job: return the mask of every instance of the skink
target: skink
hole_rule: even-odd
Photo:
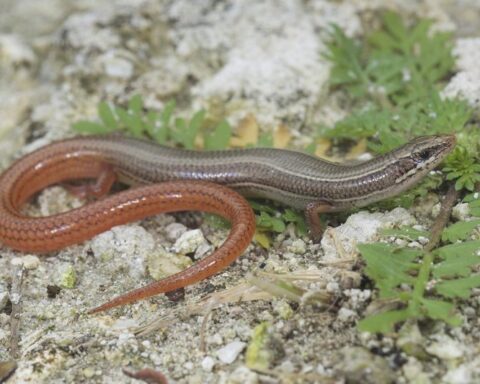
[[[222,215],[233,222],[231,233],[221,248],[193,266],[177,274],[121,296],[93,310],[99,311],[188,285],[214,274],[235,260],[245,249],[254,233],[254,215],[245,200],[221,184],[234,189],[246,196],[271,199],[305,211],[313,237],[317,238],[322,234],[318,213],[338,211],[366,205],[397,194],[412,186],[438,165],[455,145],[455,136],[449,135],[420,137],[393,151],[357,165],[348,166],[327,162],[303,153],[288,150],[260,148],[205,152],[168,148],[146,141],[114,135],[80,137],[53,143],[29,154],[16,162],[0,176],[0,241],[14,249],[38,252],[55,250],[87,239],[114,226],[161,212],[185,210],[198,210],[212,212]],[[103,198],[72,211],[44,218],[33,218],[22,215],[20,209],[33,195],[50,185],[69,180],[97,178],[97,184],[89,188],[87,194],[104,195],[115,180],[138,187]]]

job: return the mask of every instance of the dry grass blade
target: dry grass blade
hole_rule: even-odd
[[[145,336],[161,329],[166,329],[180,318],[183,318],[198,314],[206,314],[210,312],[224,304],[254,301],[261,300],[270,300],[275,297],[284,297],[292,301],[301,302],[307,297],[309,302],[318,301],[326,304],[331,303],[331,297],[328,293],[318,292],[311,293],[286,282],[288,280],[322,281],[322,277],[318,272],[304,271],[287,274],[278,274],[258,273],[262,277],[267,277],[271,280],[265,284],[260,284],[261,279],[248,277],[246,282],[237,285],[231,288],[209,294],[195,302],[188,305],[185,308],[175,309],[167,315],[158,317],[143,325],[133,329],[133,333],[137,336]],[[206,327],[205,323],[202,327]]]

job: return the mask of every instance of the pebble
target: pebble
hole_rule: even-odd
[[[407,362],[402,368],[403,373],[405,377],[409,382],[418,383],[429,383],[428,376],[423,370],[422,364],[416,358],[410,357]]]
[[[211,356],[207,356],[202,360],[201,365],[203,370],[207,372],[211,372],[212,371],[214,366],[215,366],[215,361]]]
[[[2,55],[2,60],[6,63],[12,63],[13,65],[26,64],[24,63],[31,65],[35,63],[36,59],[35,54],[28,44],[24,43],[18,36],[11,34],[0,34],[0,51]]]
[[[326,286],[326,291],[330,293],[340,292],[340,287],[338,283],[336,282],[328,282]]]
[[[406,210],[402,208],[396,208],[390,212],[380,213],[370,213],[365,211],[361,211],[350,216],[345,223],[335,228],[335,242],[332,236],[326,232],[321,241],[321,246],[324,252],[323,260],[328,260],[332,261],[337,260],[342,257],[338,252],[339,247],[337,243],[339,242],[346,253],[355,252],[357,244],[362,243],[370,242],[376,239],[380,230],[386,228],[391,228],[396,226],[409,225],[415,224],[415,218]]]
[[[475,368],[471,369],[465,364],[449,370],[443,378],[442,382],[452,384],[464,384],[476,382],[473,377],[473,373],[477,370]]]
[[[178,238],[173,247],[174,251],[181,254],[187,254],[195,252],[197,248],[206,243],[206,241],[200,229],[194,229],[196,230],[191,230],[184,233]]]
[[[423,245],[426,245],[429,241],[430,240],[426,237],[421,236],[418,238],[418,242]]]
[[[211,245],[205,242],[205,243],[202,244],[196,249],[194,257],[195,260],[201,259],[203,257],[212,250],[212,249]]]
[[[338,312],[337,319],[342,322],[345,323],[354,321],[358,316],[358,314],[350,309],[342,307]]]
[[[217,351],[216,354],[220,361],[226,364],[230,364],[235,361],[239,354],[243,351],[247,344],[243,342],[239,341],[233,341]]]
[[[306,242],[301,239],[297,239],[293,241],[291,245],[287,247],[288,250],[296,254],[304,254],[306,251]]]
[[[468,203],[459,203],[452,208],[452,217],[460,221],[466,221],[470,216],[470,208]]]
[[[92,367],[88,367],[84,369],[83,368],[83,373],[84,377],[88,379],[93,377],[95,375],[95,371]]]
[[[415,241],[411,241],[413,242],[408,243],[408,247],[411,248],[422,248],[422,246],[419,242]]]
[[[443,360],[453,360],[461,358],[465,354],[461,344],[447,336],[443,335],[443,336],[438,337],[438,340],[434,342],[426,348],[427,352]]]
[[[470,319],[472,319],[476,317],[476,312],[475,308],[471,307],[465,307],[463,311],[465,316]],[[0,300],[0,310],[1,308],[1,299]],[[1,294],[0,296],[1,297]]]
[[[228,378],[228,383],[231,384],[255,384],[259,383],[259,379],[257,374],[246,367],[242,366],[235,369]]]
[[[223,344],[223,340],[222,336],[218,333],[216,333],[212,335],[207,337],[207,342],[210,344],[221,345]]]
[[[106,57],[104,62],[104,66],[106,75],[114,78],[129,79],[133,74],[134,67],[131,62],[122,58],[116,57]]]
[[[37,268],[40,264],[40,260],[37,256],[31,255],[24,255],[26,256],[16,257],[11,260],[11,264],[14,265],[23,265],[25,269],[29,270],[33,270]]]
[[[166,236],[170,241],[175,241],[183,234],[187,231],[187,227],[180,223],[178,223],[174,222],[166,226],[165,230]]]
[[[295,371],[295,367],[291,360],[285,360],[287,361],[283,361],[279,366],[279,370],[283,372],[292,373],[296,372]]]

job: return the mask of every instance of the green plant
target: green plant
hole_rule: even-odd
[[[257,230],[280,233],[284,231],[287,224],[293,222],[296,226],[297,232],[301,235],[307,234],[307,226],[303,214],[289,208],[283,209],[276,209],[269,205],[262,204],[254,201],[250,201],[251,206],[257,214],[256,219]]]
[[[161,144],[171,143],[190,149],[195,148],[195,141],[201,132],[205,142],[205,149],[227,149],[232,132],[230,125],[224,120],[214,126],[212,130],[206,129],[205,118],[206,112],[202,110],[195,112],[190,120],[180,117],[174,117],[174,111],[177,104],[173,101],[168,101],[162,111],[145,110],[141,95],[135,95],[128,101],[127,108],[112,105],[104,101],[100,102],[97,109],[100,121],[93,121],[83,120],[73,124],[73,129],[80,133],[97,134],[104,134],[116,131],[122,131],[135,137],[143,137],[152,139]]]
[[[452,69],[454,62],[451,50],[452,44],[451,33],[430,33],[431,21],[427,20],[420,20],[410,27],[406,26],[399,14],[387,10],[381,17],[381,26],[367,35],[363,43],[347,37],[339,27],[334,26],[331,34],[331,38],[326,56],[333,64],[330,79],[331,86],[344,88],[355,101],[364,101],[368,100],[385,107],[396,105],[407,105],[427,97],[437,82],[442,80]]]
[[[366,263],[365,273],[373,280],[378,291],[379,299],[397,303],[399,308],[385,310],[367,317],[359,322],[359,329],[363,331],[376,332],[392,332],[395,325],[408,319],[421,320],[427,318],[441,320],[453,326],[461,325],[461,319],[456,313],[455,300],[468,298],[471,294],[471,289],[480,287],[480,274],[474,274],[474,267],[480,263],[478,252],[480,245],[480,240],[472,240],[467,242],[448,244],[429,253],[419,249],[406,249],[383,243],[364,244],[359,245],[359,249]],[[455,224],[444,230],[444,240],[464,239],[480,224],[480,220],[466,226]]]
[[[476,183],[480,182],[480,166],[479,162],[480,158],[479,150],[480,144],[480,135],[475,132],[468,134],[463,133],[457,136],[458,144],[454,151],[448,156],[445,162],[445,166],[443,170],[447,173],[447,180],[456,180],[455,187],[458,190],[465,189],[469,191],[473,191]]]
[[[367,137],[369,150],[379,154],[387,152],[416,136],[449,133],[457,133],[457,147],[444,162],[443,174],[429,175],[422,184],[402,195],[378,204],[377,207],[411,206],[415,199],[439,187],[445,179],[455,181],[456,190],[473,190],[476,183],[480,182],[480,134],[467,124],[472,116],[472,110],[465,101],[457,99],[443,99],[439,94],[439,89],[453,69],[452,36],[447,33],[431,32],[431,21],[419,20],[407,25],[397,13],[384,12],[379,28],[369,32],[362,41],[347,37],[339,27],[333,27],[326,57],[332,62],[331,87],[347,92],[352,105],[352,114],[336,123],[333,127],[319,127],[319,135],[335,139],[357,140]],[[475,236],[480,220],[452,224],[443,231],[442,240],[449,244],[429,252],[398,247],[382,243],[360,245],[359,249],[366,262],[365,272],[373,281],[378,289],[379,299],[397,305],[397,309],[387,309],[362,320],[359,325],[360,330],[375,332],[390,332],[397,323],[409,319],[440,319],[452,325],[459,325],[460,319],[455,313],[455,300],[469,297],[471,288],[480,286],[480,275],[472,274],[475,265],[479,264],[477,251],[480,247],[479,240],[467,240]],[[413,240],[419,236],[428,237],[427,233],[409,228],[384,231],[384,236],[394,236]],[[472,214],[480,216],[480,199],[473,193],[466,198]]]
[[[374,153],[385,153],[404,143],[414,136],[457,132],[458,138],[457,150],[446,160],[444,169],[449,180],[455,180],[457,189],[473,190],[474,184],[480,180],[479,150],[480,136],[473,127],[467,125],[472,115],[472,110],[465,101],[457,99],[442,99],[438,93],[439,86],[453,68],[452,43],[451,33],[431,33],[431,21],[421,20],[407,27],[400,15],[387,11],[382,16],[380,28],[370,32],[363,41],[357,41],[346,36],[340,28],[334,26],[326,57],[332,62],[331,83],[333,87],[346,90],[352,100],[353,113],[330,128],[320,127],[319,134],[330,138],[341,139],[352,139],[369,138],[368,147]],[[424,189],[417,189],[413,192],[424,192]]]

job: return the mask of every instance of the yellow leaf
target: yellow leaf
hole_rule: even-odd
[[[276,128],[273,135],[273,146],[276,148],[286,148],[290,141],[292,136],[290,131],[288,127],[283,124],[279,124]]]
[[[331,145],[331,141],[328,139],[322,138],[320,138],[316,140],[315,155],[318,157],[323,158],[327,158],[330,157],[326,155],[326,152],[330,149]]]
[[[194,144],[195,148],[199,149],[203,149],[204,147],[204,139],[203,135],[197,135],[195,138]]]
[[[255,145],[258,141],[259,129],[258,122],[253,114],[249,114],[241,120],[236,130],[236,136],[230,139],[230,145],[233,147],[244,147],[249,144]]]
[[[254,236],[254,240],[261,246],[266,249],[269,249],[270,247],[270,237],[264,233],[262,232],[256,231]]]
[[[366,138],[362,138],[351,148],[350,149],[346,156],[347,159],[355,159],[359,157],[357,156],[364,154],[367,150],[367,142]]]

